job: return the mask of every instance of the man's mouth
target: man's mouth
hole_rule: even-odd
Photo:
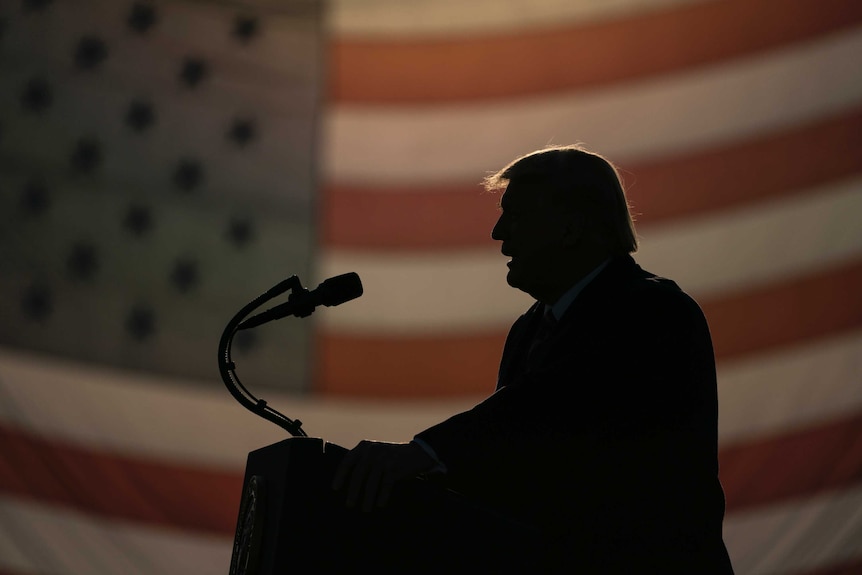
[[[502,249],[501,250],[501,254],[506,257],[509,258],[507,262],[507,267],[511,267],[513,260],[514,262],[515,256],[506,249],[504,248]]]

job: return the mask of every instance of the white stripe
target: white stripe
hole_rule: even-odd
[[[799,574],[862,558],[862,486],[850,490],[770,507],[735,513],[725,519],[724,538],[736,572],[740,575],[784,575]]]
[[[239,472],[244,468],[247,452],[283,439],[287,433],[241,408],[217,382],[205,390],[180,380],[83,365],[42,356],[0,350],[0,422],[45,437],[128,456],[141,456],[193,465],[218,466]],[[861,411],[862,401],[862,330],[836,338],[808,343],[781,352],[721,366],[719,373],[720,431],[722,444],[739,443],[757,435],[775,433]],[[480,399],[405,401],[319,400],[264,394],[271,406],[303,421],[307,433],[350,448],[363,438],[393,441],[408,441],[415,433],[468,408]]]
[[[71,443],[128,456],[142,456],[188,464],[214,465],[239,471],[244,469],[247,452],[287,438],[286,432],[242,408],[229,394],[219,380],[206,389],[177,378],[154,376],[62,360],[47,356],[0,350],[0,423]],[[244,382],[273,407],[290,417],[303,420],[306,433],[349,448],[365,438],[393,441],[408,441],[417,432],[470,407],[477,401],[462,398],[447,401],[387,402],[332,400],[323,401],[280,394],[258,392],[249,382]]]
[[[454,35],[469,35],[522,30],[540,27],[578,24],[613,18],[626,18],[652,11],[704,2],[705,0],[474,0],[467,2],[461,0],[357,0],[336,0],[331,3],[329,26],[331,33],[344,37],[368,37],[373,39],[412,38],[416,36],[450,38]]]
[[[862,255],[862,233],[858,224],[862,211],[862,177],[736,210],[724,211],[711,216],[644,230],[636,260],[647,270],[672,279],[698,299],[729,290],[739,290],[815,272],[841,262],[852,261]],[[364,292],[362,298],[341,307],[321,313],[318,318],[326,331],[342,333],[382,334],[439,334],[506,327],[532,303],[529,297],[505,284],[506,259],[495,250],[466,250],[459,252],[388,253],[335,250],[323,253],[318,263],[320,278],[355,270],[363,280]]]
[[[391,253],[358,252],[343,250],[323,252],[318,261],[318,272],[323,278],[332,275],[333,270],[356,271],[362,280],[364,289],[363,297],[330,313],[319,314],[318,320],[326,332],[376,335],[443,334],[484,331],[507,326],[535,301],[523,292],[510,288],[506,283],[506,258],[495,250],[471,250],[453,252]]]
[[[766,202],[701,217],[692,217],[664,226],[649,228],[643,232],[637,258],[644,268],[677,281],[682,288],[700,298],[710,297],[716,294],[741,291],[857,258],[862,252],[862,178],[855,178],[810,190],[795,196],[774,198]]]
[[[699,147],[713,146],[783,128],[848,109],[862,100],[862,74],[858,73],[859,55],[862,51],[862,29],[828,36],[813,43],[802,43],[783,50],[672,75],[586,92],[505,102],[484,102],[460,105],[385,107],[342,106],[334,108],[324,121],[323,167],[326,179],[346,183],[406,184],[480,180],[487,172],[499,169],[517,156],[550,143],[565,144],[579,141],[619,163],[669,155]]]
[[[229,570],[232,544],[231,539],[147,527],[115,521],[94,518],[72,511],[4,497],[0,497],[0,569],[23,573],[69,575],[119,574],[128,575],[208,575],[222,575]]]
[[[719,394],[719,431],[722,446],[742,443],[757,436],[776,435],[789,429],[800,428],[859,413],[862,409],[862,330],[829,339],[811,342],[768,354],[718,365]]]

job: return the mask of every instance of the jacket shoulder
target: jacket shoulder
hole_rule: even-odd
[[[645,270],[634,264],[625,276],[625,280],[619,284],[621,297],[615,299],[622,309],[639,316],[653,317],[657,320],[664,318],[682,317],[694,319],[705,319],[699,304],[674,281]]]

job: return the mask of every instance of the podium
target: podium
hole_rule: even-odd
[[[544,573],[545,546],[537,531],[483,507],[431,481],[416,478],[396,483],[387,506],[370,512],[345,507],[344,494],[330,489],[334,474],[347,449],[306,435],[299,420],[291,420],[248,391],[237,378],[230,347],[235,332],[290,315],[307,318],[318,305],[336,306],[362,295],[361,281],[354,272],[325,280],[313,291],[306,290],[295,275],[277,284],[239,310],[225,327],[218,346],[218,369],[229,392],[248,410],[288,431],[293,437],[251,452],[248,456],[229,575],[256,575],[319,574],[354,572],[380,574],[447,573]],[[245,320],[252,311],[290,289],[289,301]]]
[[[418,478],[396,483],[388,505],[368,512],[346,507],[343,493],[333,491],[330,486],[336,468],[347,450],[318,438],[294,437],[251,452],[248,457],[230,571],[231,575],[285,575],[291,573],[342,573],[359,571],[365,573],[524,573],[543,571],[541,564],[545,556],[542,539],[537,531],[485,508],[434,482]]]

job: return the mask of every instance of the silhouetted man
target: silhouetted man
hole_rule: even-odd
[[[501,214],[491,234],[509,260],[507,283],[528,293],[538,301],[513,324],[504,347],[496,392],[472,409],[421,432],[411,443],[396,444],[364,441],[348,454],[338,471],[333,486],[346,489],[348,504],[384,504],[395,481],[423,473],[435,473],[451,488],[541,529],[552,550],[556,568],[586,573],[732,574],[722,537],[724,499],[717,473],[717,393],[713,351],[707,324],[699,306],[674,283],[642,270],[630,256],[637,248],[633,224],[617,172],[604,158],[576,147],[555,147],[534,152],[516,160],[484,182],[489,190],[503,189]]]

